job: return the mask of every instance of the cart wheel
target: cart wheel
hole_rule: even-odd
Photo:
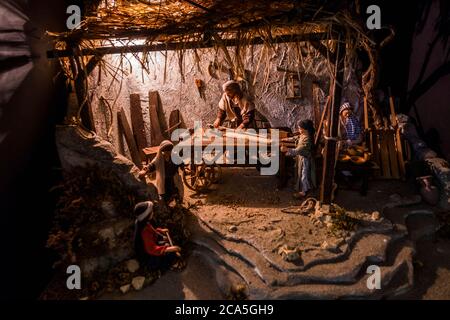
[[[183,167],[183,173],[182,177],[183,181],[188,188],[194,191],[198,192],[202,192],[206,191],[213,182],[214,175],[213,174],[214,171],[205,164],[195,165],[196,164],[191,164]]]
[[[221,182],[220,181],[222,177],[222,170],[221,166],[215,164],[209,167],[212,169],[212,182],[213,184],[217,184]]]

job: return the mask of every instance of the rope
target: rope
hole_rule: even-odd
[[[301,205],[299,206],[294,206],[288,207],[281,209],[281,212],[291,214],[303,214],[315,207],[315,206],[318,201],[318,200],[312,197],[310,197],[303,201]],[[311,206],[310,202],[311,204],[312,201],[314,204],[315,205]]]

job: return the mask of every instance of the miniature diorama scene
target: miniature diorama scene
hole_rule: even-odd
[[[11,248],[11,256],[23,255],[20,270],[27,270],[31,260],[39,275],[24,280],[25,271],[9,280],[17,290],[21,281],[32,281],[29,297],[45,300],[346,299],[450,299],[450,116],[450,7],[445,0],[414,0],[408,7],[395,1],[125,0],[67,1],[5,1],[0,2],[0,80],[1,84],[0,147],[2,158],[2,203],[20,231],[1,242],[16,243],[19,249]]]

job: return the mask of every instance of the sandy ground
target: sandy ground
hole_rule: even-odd
[[[199,195],[185,189],[185,201],[192,204],[198,202],[199,210],[212,212],[211,217],[228,220],[230,226],[234,225],[238,227],[246,225],[246,221],[259,212],[271,210],[278,211],[282,208],[301,203],[292,198],[293,190],[289,187],[282,190],[276,190],[276,178],[259,176],[254,168],[238,169],[228,168],[223,170],[223,177],[221,183],[217,185],[207,194]],[[174,272],[170,271],[165,274],[152,285],[138,292],[133,292],[123,295],[117,293],[104,296],[103,299],[220,299],[224,297],[212,280],[214,273],[206,263],[194,255],[187,258],[188,266],[181,272]],[[450,240],[442,239],[437,239],[432,236],[418,241],[415,268],[415,277],[416,285],[413,291],[402,297],[402,299],[450,299]],[[392,194],[398,194],[402,196],[412,195],[417,193],[413,185],[398,181],[370,181],[368,195],[362,197],[358,192],[346,190],[340,190],[336,197],[335,202],[349,210],[361,210],[367,212],[381,209]],[[219,213],[229,211],[229,215]]]
[[[131,291],[124,295],[117,293],[106,294],[100,299],[115,300],[219,300],[225,298],[217,286],[214,285],[214,272],[206,263],[195,255],[190,255],[187,259],[187,266],[182,272],[168,271],[164,275],[153,284],[140,291]]]

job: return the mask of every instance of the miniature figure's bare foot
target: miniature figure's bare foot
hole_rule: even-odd
[[[294,193],[293,196],[295,199],[301,199],[305,197],[306,195],[306,193],[304,192],[297,192],[299,193]]]
[[[186,262],[184,260],[180,259],[179,259],[169,268],[173,271],[179,271],[183,270],[186,266]]]

